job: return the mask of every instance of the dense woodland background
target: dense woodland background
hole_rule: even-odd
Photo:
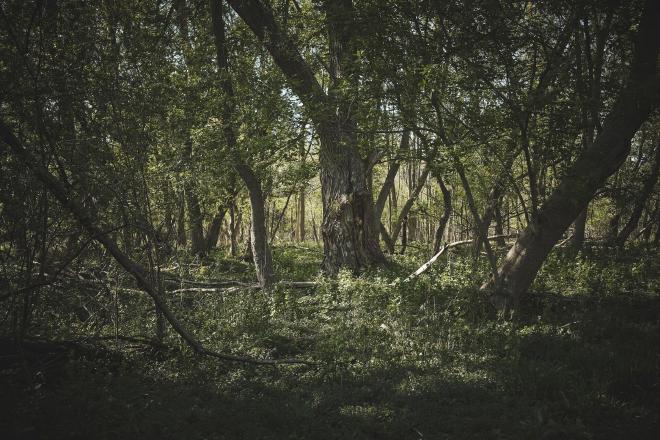
[[[0,430],[13,438],[538,438],[547,439],[656,438],[660,430],[660,115],[660,1],[337,0],[0,0]]]

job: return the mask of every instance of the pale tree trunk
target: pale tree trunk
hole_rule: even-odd
[[[250,243],[252,254],[258,281],[261,287],[268,288],[272,284],[274,276],[273,271],[271,250],[267,237],[265,207],[265,201],[260,182],[249,167],[238,166],[238,171],[248,188],[250,198],[251,208]]]
[[[354,79],[351,69],[354,63],[355,49],[352,34],[356,29],[353,22],[354,14],[351,1],[347,0],[326,3],[326,15],[329,34],[330,72],[332,81],[328,95],[321,87],[310,67],[302,57],[297,47],[277,25],[270,7],[257,0],[227,0],[231,6],[246,23],[269,52],[287,79],[293,91],[301,100],[313,119],[319,133],[323,220],[321,229],[324,245],[324,269],[330,274],[335,274],[342,266],[355,271],[369,265],[386,261],[378,243],[379,226],[376,221],[371,191],[368,184],[365,164],[358,152],[355,125],[353,121],[351,104]],[[349,85],[350,92],[338,86],[340,82]]]
[[[248,189],[251,209],[250,243],[258,281],[261,287],[269,288],[273,281],[273,271],[271,251],[267,236],[267,231],[265,209],[265,200],[260,179],[254,171],[240,156],[235,129],[231,123],[234,110],[234,91],[229,68],[225,34],[225,26],[221,0],[211,0],[212,25],[215,41],[217,61],[221,78],[221,86],[225,95],[225,104],[223,110],[223,130],[226,142],[234,158],[236,170]]]
[[[647,0],[644,9],[635,47],[635,54],[631,67],[630,78],[613,105],[595,141],[572,166],[541,208],[538,216],[523,231],[499,268],[499,283],[489,281],[482,288],[493,292],[491,299],[494,306],[503,313],[517,307],[521,297],[529,288],[550,251],[568,227],[585,208],[596,192],[621,165],[630,152],[630,141],[641,125],[660,104],[660,80],[657,73],[657,61],[660,42],[660,2]]]

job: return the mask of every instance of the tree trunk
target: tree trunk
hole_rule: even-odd
[[[433,243],[433,255],[438,253],[442,244],[442,239],[447,224],[450,218],[452,210],[452,202],[451,193],[446,186],[441,176],[439,174],[435,176],[440,187],[443,197],[444,211],[440,219],[439,224],[435,232]]]
[[[301,56],[297,47],[277,25],[270,7],[257,0],[228,0],[230,5],[246,23],[266,48],[287,79],[293,91],[301,100],[311,115],[318,130],[320,141],[320,160],[323,209],[323,221],[321,227],[324,245],[324,269],[330,274],[335,274],[342,266],[356,271],[370,264],[385,262],[378,240],[379,227],[374,214],[373,198],[367,180],[365,164],[358,152],[355,125],[352,117],[355,77],[352,70],[355,53],[352,35],[354,31],[352,1],[346,0],[325,3],[330,45],[329,49],[331,82],[328,95],[318,82],[310,67]]]
[[[184,191],[181,191],[178,198],[178,204],[177,227],[177,243],[182,246],[186,246],[187,242],[186,226],[185,221],[185,196]]]
[[[258,282],[262,288],[268,288],[272,284],[273,278],[272,256],[267,236],[267,227],[265,211],[265,200],[260,179],[254,171],[241,157],[238,149],[236,132],[231,122],[234,111],[234,90],[229,70],[228,57],[225,34],[225,26],[221,0],[211,0],[211,7],[213,32],[215,41],[217,61],[221,77],[221,86],[225,95],[223,111],[223,130],[226,142],[233,156],[236,170],[248,189],[251,209],[250,243]]]
[[[305,204],[305,190],[306,189],[302,188],[299,193],[298,219],[298,239],[300,242],[304,242],[306,238],[306,234],[305,221],[306,223],[305,214],[306,214],[305,209],[306,209]]]
[[[627,223],[622,229],[614,241],[613,245],[620,248],[624,246],[625,242],[636,228],[638,224],[648,200],[652,194],[660,173],[660,143],[655,149],[655,157],[651,172],[644,184],[644,185],[637,199],[636,204]]]
[[[240,224],[240,220],[237,214],[237,206],[234,198],[232,201],[229,209],[230,215],[229,233],[230,239],[230,255],[233,257],[237,257],[238,253],[238,241],[237,236]]]
[[[190,187],[186,192],[186,196],[188,217],[188,221],[190,225],[191,237],[191,250],[194,255],[199,256],[204,256],[206,248],[204,239],[203,230],[202,216],[198,198],[196,194],[195,194]]]
[[[585,237],[586,224],[588,212],[588,204],[580,213],[574,223],[574,231],[573,236],[571,240],[571,247],[576,251],[582,249],[584,243]]]
[[[506,247],[506,241],[504,237],[504,223],[503,219],[501,206],[502,202],[502,198],[496,203],[494,210],[495,226],[495,235],[500,237],[495,240],[498,247]]]
[[[430,172],[430,168],[427,164],[423,170],[412,189],[408,199],[403,206],[395,224],[391,236],[392,243],[396,243],[398,237],[408,220],[408,215],[421,191],[426,183],[427,178]]]
[[[657,61],[660,42],[660,3],[654,0],[646,0],[636,43],[630,78],[613,105],[595,141],[572,166],[541,208],[538,217],[527,226],[507,255],[499,270],[499,283],[488,282],[481,289],[493,289],[492,304],[503,313],[517,307],[521,296],[527,291],[550,251],[568,227],[586,207],[595,193],[620,166],[630,152],[630,141],[641,125],[657,107],[660,102],[660,79],[657,74]]]
[[[227,208],[223,207],[218,210],[218,211],[212,220],[209,226],[206,236],[206,250],[207,254],[215,249],[219,238],[222,224],[225,214]]]
[[[377,199],[375,207],[375,214],[376,218],[381,219],[384,208],[392,189],[394,186],[395,179],[400,167],[400,160],[397,158],[389,165],[388,172],[382,186]],[[401,152],[409,150],[410,130],[405,130],[402,134],[399,150]]]

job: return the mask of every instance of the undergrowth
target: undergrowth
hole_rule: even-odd
[[[401,282],[423,259],[423,255],[396,256],[388,268],[355,275],[344,271],[334,280],[317,273],[322,255],[317,247],[275,248],[275,267],[281,280],[316,280],[315,288],[293,289],[279,286],[269,293],[251,289],[175,294],[168,298],[176,313],[209,349],[259,357],[315,360],[316,366],[261,367],[196,356],[170,331],[165,340],[169,348],[156,350],[145,345],[114,339],[117,334],[150,337],[154,327],[153,306],[145,296],[117,289],[92,295],[87,291],[44,290],[30,341],[75,341],[89,350],[48,351],[13,362],[8,354],[0,372],[2,415],[0,430],[15,438],[115,438],[260,439],[355,438],[428,439],[473,438],[512,439],[580,439],[657,438],[660,409],[660,260],[654,249],[635,249],[615,254],[596,249],[576,256],[553,254],[542,270],[525,305],[513,321],[498,320],[475,287],[486,276],[487,264],[456,252],[410,283]],[[238,260],[218,259],[212,264],[183,264],[175,268],[179,274],[196,279],[250,279],[249,266]],[[87,310],[84,320],[77,309],[83,303]]]

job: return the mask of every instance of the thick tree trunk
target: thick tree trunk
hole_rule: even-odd
[[[493,289],[492,303],[499,310],[503,312],[516,308],[522,295],[527,291],[548,254],[567,228],[587,205],[595,193],[620,166],[630,152],[630,141],[641,125],[660,104],[660,80],[657,73],[657,61],[660,42],[660,3],[654,0],[647,0],[637,38],[630,78],[618,97],[603,124],[602,130],[595,141],[573,165],[542,207],[537,218],[528,225],[509,252],[499,270],[499,283],[488,282],[481,289]]]
[[[371,189],[367,182],[366,167],[357,150],[356,132],[351,113],[353,96],[344,88],[355,80],[351,70],[355,53],[352,40],[354,30],[352,2],[348,0],[325,3],[330,45],[330,70],[332,82],[328,95],[321,87],[310,67],[301,56],[297,47],[277,25],[270,7],[257,0],[227,0],[267,49],[287,79],[293,91],[301,100],[312,117],[318,130],[320,141],[320,159],[323,208],[323,221],[321,227],[324,245],[324,269],[332,275],[342,267],[356,270],[374,263],[384,262],[384,256],[379,248],[378,235],[379,227],[375,217]]]
[[[332,134],[321,133],[321,178],[323,209],[323,221],[321,228],[324,246],[324,268],[327,273],[334,274],[342,267],[348,268],[355,271],[367,266],[385,261],[381,250],[378,241],[379,224],[375,218],[372,194],[367,185],[364,161],[359,157],[355,148],[355,139],[341,141],[336,138],[353,137],[354,134],[343,133],[337,128]]]

